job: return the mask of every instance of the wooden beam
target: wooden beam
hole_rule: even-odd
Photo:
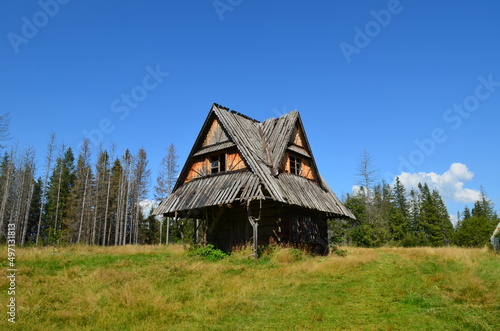
[[[251,210],[250,205],[251,201],[249,200],[247,203],[247,211],[248,219],[252,227],[253,231],[253,252],[254,258],[258,258],[258,225],[259,225],[258,221],[260,221],[262,205],[262,200],[259,200],[260,202],[259,217],[257,218],[253,217],[251,213]]]

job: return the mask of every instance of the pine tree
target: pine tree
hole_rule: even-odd
[[[122,158],[123,172],[122,184],[121,189],[121,202],[120,206],[121,210],[120,217],[121,220],[120,225],[120,229],[119,244],[124,245],[126,244],[127,236],[131,229],[131,224],[130,224],[133,213],[131,209],[133,207],[130,202],[133,197],[131,194],[132,190],[132,181],[133,165],[134,161],[132,155],[127,148]]]
[[[10,118],[10,114],[9,113],[5,113],[1,115],[0,116],[0,149],[5,147],[5,145],[3,145],[3,142],[8,141],[11,137],[9,131]]]
[[[133,226],[134,234],[133,243],[138,244],[139,225],[142,221],[142,214],[140,202],[145,199],[147,196],[150,179],[150,171],[151,170],[147,169],[148,163],[146,151],[142,147],[138,152],[136,159],[135,167],[134,172],[134,188],[135,214]]]
[[[369,199],[372,189],[379,177],[378,174],[378,170],[374,166],[374,160],[372,156],[368,152],[365,148],[361,155],[359,164],[358,164],[356,176],[358,180],[358,184],[363,187],[364,187],[366,195]]]
[[[467,207],[464,208],[463,217],[458,222],[455,231],[455,243],[460,246],[471,247],[482,247],[487,244],[498,222],[498,217],[494,209],[494,205],[488,198],[485,193],[483,188],[481,188],[481,196],[475,203],[471,212]]]
[[[68,202],[73,188],[75,184],[74,154],[70,147],[66,148],[63,144],[61,148],[60,156],[56,160],[55,165],[49,180],[45,208],[46,220],[44,225],[42,225],[42,230],[45,231],[46,240],[51,243],[59,242],[63,233],[67,231],[64,221],[68,218],[69,209]]]
[[[37,229],[36,240],[36,245],[39,245],[40,234],[42,223],[43,211],[45,207],[45,200],[46,192],[48,181],[49,174],[51,167],[53,158],[53,154],[55,147],[55,135],[56,134],[52,133],[47,147],[47,153],[45,167],[45,175],[44,180],[42,183],[42,189],[40,203],[40,209]]]
[[[357,219],[348,219],[346,226],[346,243],[350,245],[361,246],[371,246],[371,242],[369,234],[369,228],[367,224],[368,212],[365,201],[366,197],[366,194],[363,187],[359,191],[352,194],[347,194],[347,197],[344,203],[346,207],[350,209]]]
[[[159,170],[159,174],[157,178],[157,183],[155,187],[155,198],[159,203],[168,196],[172,191],[175,185],[177,177],[178,171],[178,167],[177,160],[178,158],[174,144],[171,144],[168,149],[168,154],[162,159]],[[160,220],[160,242],[161,244],[162,232],[162,224],[166,223],[165,243],[168,244],[169,241],[171,220],[170,218]],[[182,221],[177,223],[178,226],[182,226]]]
[[[451,244],[452,231],[453,227],[450,220],[449,215],[443,202],[441,197],[437,191],[431,192],[427,184],[422,185],[419,183],[420,207],[419,223],[425,238],[426,245],[435,246],[441,246]]]
[[[101,149],[97,157],[97,162],[95,166],[95,188],[93,206],[92,233],[90,243],[93,244],[105,244],[105,240],[102,239],[105,237],[105,230],[107,226],[108,216],[108,209],[109,183],[110,173],[108,152]]]
[[[120,198],[123,175],[123,168],[120,159],[116,158],[114,162],[111,172],[110,183],[110,189],[109,206],[111,217],[109,224],[109,228],[107,240],[108,245],[115,244],[113,245],[118,245],[119,231],[120,222],[121,202]]]
[[[41,178],[38,178],[36,182],[34,182],[34,187],[33,196],[30,208],[26,238],[25,239],[27,243],[36,245],[36,240],[38,236],[38,223],[40,218],[40,214],[44,211],[40,209],[40,207],[42,200],[43,182]]]
[[[107,176],[105,181],[106,187],[106,193],[104,213],[104,222],[102,232],[102,243],[103,247],[109,243],[107,228],[108,230],[108,223],[111,225],[111,217],[113,208],[110,207],[111,203],[111,194],[112,172],[112,168],[106,170]],[[111,151],[111,156],[107,158],[110,159],[106,162],[108,165],[109,161],[113,159],[115,150],[115,146],[113,143]],[[110,227],[109,234],[111,233],[111,226]]]
[[[437,190],[433,190],[432,195],[433,202],[436,208],[436,212],[439,220],[438,224],[440,228],[441,238],[440,238],[438,246],[444,245],[447,246],[451,245],[453,241],[453,237],[454,233],[453,225],[450,219],[450,216],[444,203],[440,195]]]
[[[78,243],[83,242],[89,243],[90,237],[90,232],[92,216],[92,204],[93,174],[90,162],[91,152],[89,139],[84,139],[78,158],[75,175],[75,185],[71,191],[70,206],[70,214],[67,220],[67,225],[69,230],[68,237],[69,241]]]
[[[421,221],[421,209],[422,201],[421,196],[416,190],[412,189],[409,195],[409,209],[408,230],[405,238],[402,243],[402,246],[407,247],[424,246],[428,245],[428,241],[426,235],[426,233]]]
[[[372,237],[373,246],[381,246],[387,244],[390,239],[390,231],[389,222],[393,207],[394,207],[394,202],[390,185],[382,181],[383,182],[373,187],[373,198],[371,202],[371,217],[369,217],[370,223],[372,230]]]
[[[394,202],[389,221],[389,228],[392,241],[397,245],[402,244],[403,240],[409,235],[410,228],[409,223],[409,213],[410,209],[408,204],[406,190],[404,186],[400,180],[397,176],[395,182],[393,189],[393,194]]]
[[[25,245],[28,227],[29,215],[31,205],[34,191],[35,183],[34,175],[35,173],[35,152],[33,148],[28,147],[22,157],[19,161],[19,165],[15,174],[15,208],[12,214],[16,225],[16,241],[23,246]]]
[[[12,194],[15,166],[14,162],[16,150],[13,147],[9,153],[5,153],[0,166],[1,175],[0,178],[0,197],[1,201],[0,206],[0,233],[1,239],[6,239],[6,230],[7,226],[8,216],[12,207],[12,198],[13,200]]]

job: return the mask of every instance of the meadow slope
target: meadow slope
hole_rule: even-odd
[[[294,249],[280,249],[269,252],[258,260],[244,259],[245,251],[216,262],[189,255],[179,246],[138,246],[104,247],[78,246],[16,249],[16,299],[17,307],[16,325],[9,323],[6,316],[9,284],[7,277],[1,277],[0,288],[4,311],[0,329],[25,330],[316,330],[498,330],[500,326],[500,256],[485,249],[439,248],[384,248],[376,249],[346,248],[348,256],[309,257]],[[3,246],[2,268],[7,272],[7,248]]]

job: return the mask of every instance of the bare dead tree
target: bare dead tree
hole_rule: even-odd
[[[92,228],[90,244],[96,244],[96,239],[100,233],[99,229],[97,229],[98,225],[98,219],[100,219],[101,208],[101,202],[102,188],[105,184],[107,168],[108,158],[107,152],[102,150],[102,143],[99,147],[99,150],[97,158],[97,162],[95,166],[95,187],[93,207],[93,221]],[[98,237],[97,243],[101,242]],[[99,222],[99,226],[102,224]]]
[[[78,172],[79,174],[80,186],[84,176],[85,180],[83,182],[83,192],[81,198],[81,205],[79,226],[77,239],[77,243],[80,243],[83,227],[85,225],[86,234],[88,234],[89,225],[85,219],[88,209],[87,205],[88,203],[88,197],[91,193],[91,189],[90,185],[91,180],[90,175],[91,177],[90,154],[91,156],[90,142],[88,139],[84,139],[81,149],[78,162]],[[79,192],[76,192],[77,200],[79,194]],[[86,236],[86,242],[89,236]]]
[[[11,138],[9,131],[10,119],[10,113],[5,113],[1,115],[0,116],[0,142],[4,142],[10,140]],[[5,148],[5,145],[1,144],[0,143],[0,148]]]
[[[110,196],[111,184],[111,169],[106,170],[107,176],[107,188],[106,199],[105,208],[104,223],[103,230],[102,245],[105,246],[107,242],[106,241],[106,233],[108,217],[109,209]],[[112,156],[108,159],[113,161],[115,149],[115,144],[112,144],[111,155]],[[110,233],[111,231],[111,226],[110,228]]]
[[[139,223],[141,216],[141,206],[140,204],[141,200],[145,199],[147,195],[150,178],[150,171],[151,170],[147,169],[148,163],[146,151],[142,147],[138,152],[136,159],[136,163],[134,171],[135,204],[135,224],[134,228],[135,234],[134,243],[137,244],[138,243]]]
[[[160,166],[156,184],[154,189],[155,191],[155,199],[160,202],[168,196],[172,191],[175,185],[177,179],[178,169],[178,165],[177,160],[178,158],[174,144],[170,144],[167,155],[162,159]],[[166,236],[165,243],[168,244],[169,237],[170,223],[170,218],[166,218]],[[162,241],[162,222],[160,222],[160,245]]]
[[[28,147],[22,157],[17,161],[18,165],[15,170],[14,179],[14,199],[13,199],[15,206],[11,221],[16,224],[16,236],[17,242],[21,242],[21,246],[24,246],[27,231],[29,214],[33,194],[35,165],[34,158],[34,150],[32,147]]]
[[[365,193],[368,198],[371,196],[371,192],[375,183],[379,180],[378,171],[375,167],[373,157],[368,153],[366,149],[364,149],[360,156],[360,160],[358,165],[356,174],[357,182],[360,186],[364,187]]]
[[[9,154],[4,157],[7,159],[4,159],[5,164],[4,165],[5,169],[3,169],[4,173],[2,173],[3,178],[2,197],[0,208],[0,234],[4,235],[4,221],[7,209],[7,204],[9,200],[12,187],[13,175],[14,175],[15,165],[16,149],[12,148]]]
[[[38,223],[36,239],[36,244],[38,247],[39,241],[41,228],[43,212],[45,205],[46,192],[48,181],[49,174],[53,158],[53,154],[55,146],[55,140],[56,136],[54,132],[50,134],[49,142],[47,146],[47,153],[46,157],[45,170],[46,170],[42,188],[42,193],[40,207],[40,213]]]
[[[54,221],[54,225],[53,234],[57,234],[58,225],[59,211],[60,206],[61,190],[62,181],[63,169],[63,161],[66,150],[66,147],[63,143],[60,150],[60,155],[59,157],[61,161],[59,166],[58,173],[59,174],[57,190],[56,205],[55,217]]]
[[[131,179],[133,162],[133,157],[131,153],[127,150],[124,155],[124,162],[125,188],[123,198],[124,196],[123,213],[123,234],[122,245],[126,244],[127,231],[127,227],[129,224],[130,215],[129,210],[130,205],[131,187]]]

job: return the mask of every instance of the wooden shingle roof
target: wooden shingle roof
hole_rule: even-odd
[[[293,111],[278,118],[273,118],[260,122],[214,103],[211,109],[186,162],[172,193],[155,209],[154,214],[170,214],[177,211],[185,211],[238,201],[242,202],[257,199],[269,199],[283,203],[320,211],[342,217],[354,218],[353,214],[343,205],[320,176],[298,112]],[[242,171],[223,173],[196,178],[184,184],[189,168],[189,160],[195,156],[203,155],[206,151],[220,150],[220,146],[200,148],[200,142],[203,141],[207,128],[215,118],[219,123],[230,141],[222,144],[236,147],[247,166],[246,170]],[[310,156],[312,168],[317,175],[315,182],[297,175],[286,173],[279,173],[278,170],[287,150],[298,149],[289,144],[290,139],[298,127],[302,129],[305,139],[306,150],[296,151]]]

